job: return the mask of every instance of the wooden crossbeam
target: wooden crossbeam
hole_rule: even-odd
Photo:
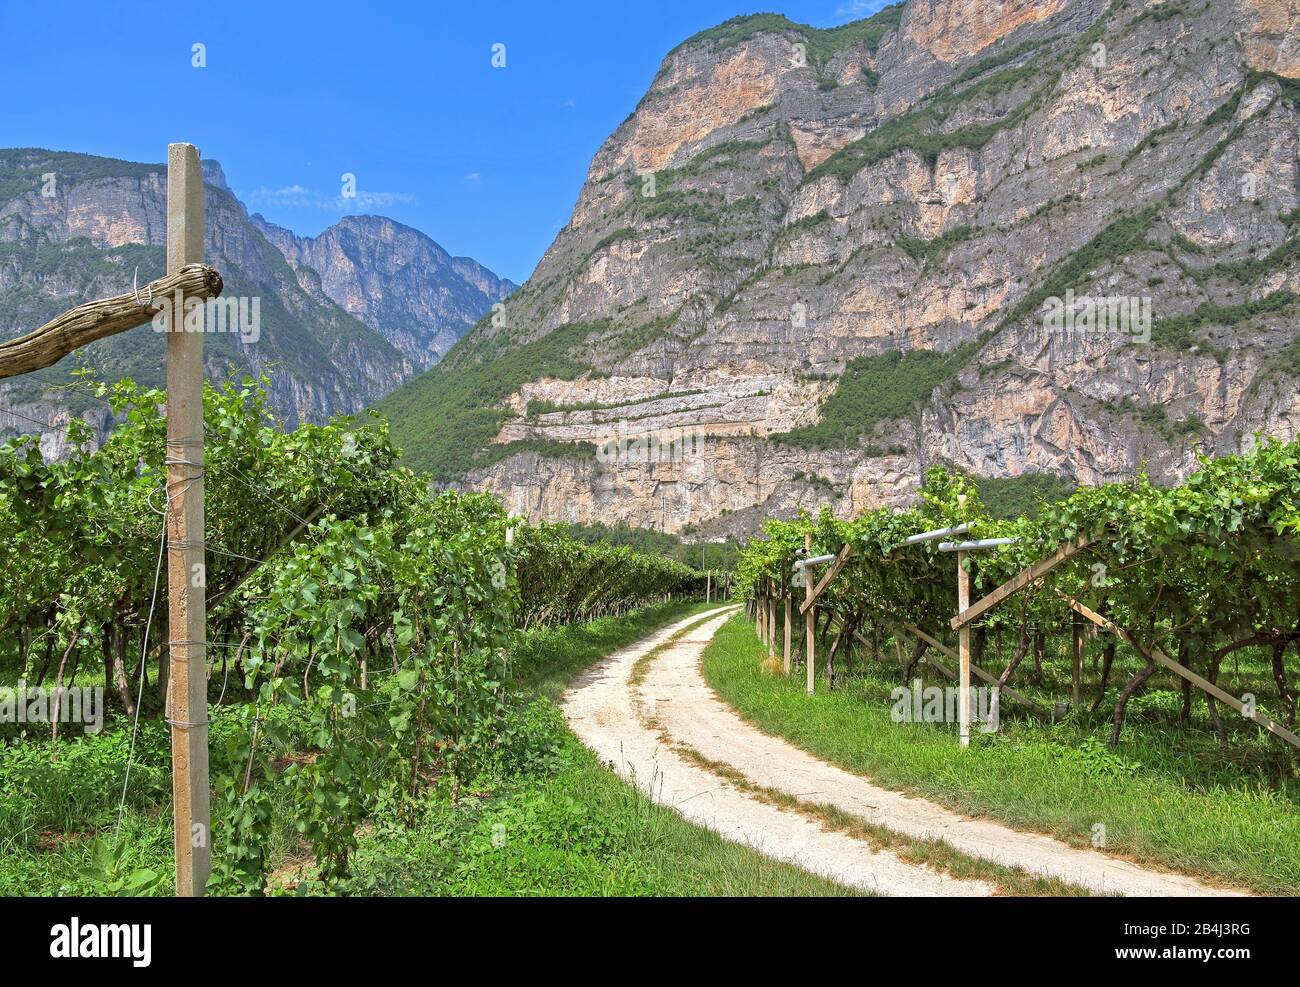
[[[1022,589],[1036,581],[1089,544],[1087,537],[1081,537],[1076,541],[1065,543],[1050,555],[1023,570],[1017,575],[959,613],[951,621],[952,629],[958,630]]]
[[[198,263],[187,265],[141,288],[138,294],[132,292],[85,303],[68,310],[34,331],[11,340],[0,342],[0,379],[27,373],[50,366],[80,347],[149,322],[162,310],[162,302],[174,303],[176,292],[180,290],[183,298],[207,299],[217,297],[223,289],[222,277],[215,269]]]
[[[927,633],[916,625],[905,623],[902,628],[908,633],[924,641],[936,650],[954,660],[960,661],[958,653]],[[1039,704],[1027,698],[1009,685],[1004,685],[1001,691],[1008,697],[1041,718],[1050,718],[1051,713]],[[972,673],[987,684],[995,685],[998,679],[979,666],[971,663],[970,668]],[[954,679],[958,677],[957,672],[948,668],[928,654],[922,658],[935,667],[948,677]]]
[[[1128,631],[1064,593],[1058,593],[1073,610],[1098,626],[1113,633],[1151,661],[1161,665],[1237,711],[1241,715],[1261,726],[1296,747],[1300,749],[1300,737],[1258,712],[1247,712],[1245,704],[1216,685],[1168,656],[1155,646],[1145,646],[1137,642]]]
[[[800,613],[807,613],[830,583],[841,570],[852,554],[852,544],[846,542],[815,587],[802,604],[800,609]],[[808,574],[805,570],[805,580]]]

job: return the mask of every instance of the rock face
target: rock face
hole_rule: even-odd
[[[1048,19],[1070,0],[929,0],[907,4],[901,33],[908,44],[924,50],[940,61],[952,63],[975,55],[1023,26]]]
[[[1273,72],[1288,78],[1300,78],[1300,8],[1294,0],[1240,0],[1245,10],[1247,35],[1245,41],[1248,64],[1254,69]]]
[[[423,233],[384,217],[368,216],[347,217],[314,238],[299,237],[255,214],[251,221],[284,254],[306,290],[316,285],[333,301],[384,337],[422,370],[434,364],[494,303],[503,301],[517,286],[467,257],[454,257]]]
[[[450,341],[513,286],[466,258],[454,258],[418,232],[375,216],[345,221],[314,240],[299,240],[250,216],[228,188],[219,163],[204,161],[207,190],[205,257],[224,274],[224,299],[245,299],[251,324],[253,298],[258,304],[257,331],[211,334],[205,340],[206,371],[214,381],[249,373],[269,376],[271,406],[288,424],[361,410],[434,361]],[[0,339],[22,334],[79,302],[128,290],[137,274],[140,285],[165,273],[166,167],[41,149],[0,150]],[[66,422],[83,416],[101,437],[113,422],[106,405],[67,385],[74,370],[88,366],[106,380],[128,375],[147,385],[163,386],[165,339],[145,326],[91,345],[42,372],[0,382],[0,437],[38,430],[46,454],[62,455]],[[310,256],[326,261],[336,256],[353,265],[350,281],[344,261],[328,267],[328,278],[311,266]],[[391,278],[394,290],[385,297],[384,279]]]
[[[424,423],[393,422],[408,456],[440,480],[498,492],[517,511],[586,522],[622,520],[680,531],[743,531],[762,516],[825,503],[841,514],[906,500],[929,465],[942,462],[993,479],[1050,471],[1085,483],[1127,478],[1142,469],[1169,483],[1193,469],[1197,453],[1239,451],[1261,431],[1290,438],[1300,426],[1300,342],[1296,338],[1300,215],[1295,0],[1103,4],[1100,0],[912,0],[865,21],[822,32],[768,14],[736,19],[686,41],[667,56],[648,94],[596,154],[570,221],[500,317],[473,330],[440,367],[511,382],[495,443],[471,470],[451,473]],[[401,408],[448,407],[456,375],[436,369],[400,389]],[[690,432],[686,461],[621,456],[621,447],[669,430]]]

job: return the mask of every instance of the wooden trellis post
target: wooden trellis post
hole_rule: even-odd
[[[1072,611],[1072,702],[1076,707],[1082,703],[1082,677],[1083,663],[1086,646],[1084,634],[1084,620],[1080,614]]]
[[[941,542],[938,549],[942,552],[955,552],[957,557],[957,600],[958,614],[952,621],[959,631],[958,710],[960,746],[964,748],[969,747],[970,738],[971,624],[970,579],[966,564],[969,552],[1018,543],[1018,538],[993,538],[955,542]],[[959,504],[964,505],[964,495],[959,497]]]
[[[958,701],[960,746],[964,748],[970,745],[970,687],[971,665],[971,632],[969,623],[964,623],[959,630],[959,652]],[[970,581],[966,566],[967,552],[957,551],[957,606],[959,612],[965,611],[970,605]]]
[[[792,593],[788,571],[784,577],[783,620],[783,668],[786,676],[790,675],[791,667],[792,623],[791,615],[792,603]]]
[[[169,319],[166,350],[167,418],[166,468],[169,613],[167,655],[170,677],[168,720],[171,724],[176,895],[202,896],[211,868],[211,854],[206,651],[204,485],[203,333],[185,331],[185,312],[174,308]],[[170,275],[202,261],[204,244],[204,187],[198,152],[192,144],[168,145],[167,270]]]
[[[184,331],[184,308],[173,305],[174,298],[201,303],[222,293],[221,274],[201,264],[204,242],[204,188],[197,148],[188,144],[171,144],[168,153],[167,275],[129,293],[80,304],[23,336],[0,343],[0,380],[48,367],[82,346],[145,324],[170,307],[167,346],[167,422],[166,467],[169,615],[166,657],[159,674],[169,685],[167,718],[172,730],[175,874],[177,895],[202,895],[211,867],[208,754],[203,482],[203,390],[202,333]]]
[[[768,631],[768,658],[774,658],[776,631],[776,610],[778,597],[777,588],[773,580],[768,579],[769,590]]]
[[[805,628],[806,636],[806,690],[808,695],[814,695],[815,673],[815,646],[814,642],[815,632],[814,624],[815,620],[815,608],[812,604],[814,597],[814,588],[810,573],[805,567],[804,578],[806,594]],[[805,549],[806,557],[811,557],[812,547],[812,536],[809,531],[805,536]]]

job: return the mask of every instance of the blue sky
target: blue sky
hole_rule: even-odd
[[[514,281],[524,281],[571,211],[592,156],[606,136],[633,110],[668,50],[692,33],[739,14],[772,9],[798,21],[825,28],[870,15],[886,0],[679,0],[675,2],[463,3],[193,3],[194,16],[182,17],[177,5],[0,1],[0,91],[9,94],[0,124],[0,146],[35,146],[162,162],[169,141],[188,141],[222,163],[232,187],[249,208],[301,234],[314,235],[341,217],[341,175],[356,175],[357,197],[350,211],[384,214],[424,231],[454,254],[471,256]],[[492,45],[505,44],[505,68],[492,68]],[[192,67],[194,43],[206,46],[206,68]]]

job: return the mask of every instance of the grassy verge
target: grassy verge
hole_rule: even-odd
[[[820,895],[849,893],[833,883],[769,859],[689,823],[669,809],[654,804],[604,766],[570,733],[554,701],[576,674],[607,655],[675,621],[711,608],[698,604],[651,607],[624,618],[537,632],[525,639],[514,655],[515,684],[536,697],[520,711],[514,728],[530,737],[524,770],[488,779],[455,805],[446,800],[431,800],[418,827],[378,829],[359,848],[353,893],[446,895]]]
[[[689,823],[668,808],[654,804],[604,766],[566,729],[555,706],[543,702],[539,715],[552,716],[557,769],[481,792],[453,806],[442,800],[431,802],[419,826],[378,831],[359,848],[352,894],[636,896],[663,895],[681,896],[820,895],[849,893],[835,884],[769,859]]]
[[[558,628],[545,628],[525,634],[512,653],[513,685],[531,695],[556,700],[576,675],[611,653],[636,641],[677,620],[714,608],[718,604],[674,603],[643,608],[621,618],[603,618],[584,624]]]
[[[1265,777],[1240,763],[1250,755],[1207,747],[1190,731],[1173,730],[1163,710],[1177,695],[1153,689],[1131,713],[1124,746],[1115,752],[1100,743],[1108,725],[1103,716],[1073,715],[1051,726],[1004,713],[998,734],[974,733],[971,749],[961,752],[950,724],[897,724],[890,718],[890,690],[899,683],[896,665],[871,662],[833,691],[806,696],[801,676],[768,675],[759,668],[766,652],[740,616],[725,625],[705,652],[703,667],[707,680],[725,701],[761,729],[890,788],[922,795],[963,813],[995,819],[1021,829],[1047,833],[1076,845],[1087,845],[1103,831],[1107,853],[1273,894],[1300,894],[1300,788],[1293,768],[1289,777]]]

